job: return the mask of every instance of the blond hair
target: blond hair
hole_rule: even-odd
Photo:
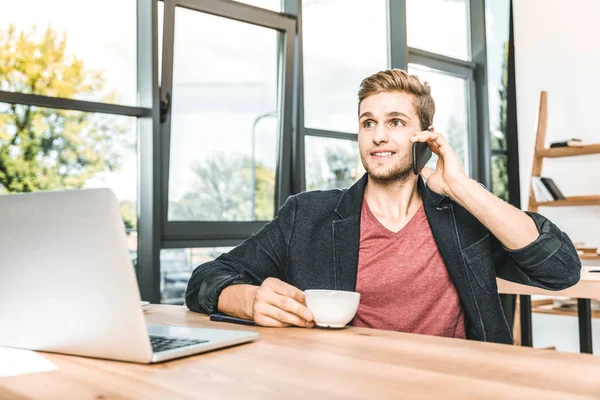
[[[406,71],[398,69],[390,69],[378,72],[362,80],[358,93],[359,103],[359,108],[362,101],[369,96],[384,92],[402,92],[414,95],[413,105],[421,124],[421,129],[424,130],[431,126],[435,112],[435,103],[430,93],[432,89],[426,81],[422,83],[416,75],[409,75]]]

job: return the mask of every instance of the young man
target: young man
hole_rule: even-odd
[[[193,311],[210,313],[217,311],[256,321],[260,325],[313,327],[313,316],[305,305],[302,289],[333,289],[361,292],[361,302],[353,324],[358,326],[512,344],[511,334],[504,316],[497,289],[496,277],[552,290],[564,289],[579,281],[581,264],[570,239],[551,222],[539,214],[523,212],[502,201],[466,175],[456,154],[441,134],[430,131],[435,109],[429,86],[400,70],[386,70],[364,79],[359,90],[358,137],[360,156],[367,173],[349,189],[307,192],[289,197],[274,219],[255,235],[230,252],[198,267],[191,276],[186,297],[187,306]],[[439,158],[435,172],[425,167],[417,177],[412,171],[412,143],[425,141]]]

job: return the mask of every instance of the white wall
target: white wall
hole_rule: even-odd
[[[576,137],[588,143],[600,143],[600,22],[600,0],[514,0],[514,14],[516,81],[519,140],[519,154],[522,207],[527,208],[540,90],[548,91],[548,126],[546,143]],[[566,196],[600,194],[600,155],[544,160],[542,175],[552,178]],[[538,211],[548,217],[570,236],[573,241],[582,241],[589,245],[600,247],[600,206],[588,206],[579,208],[541,207]]]
[[[527,208],[540,92],[545,89],[548,93],[548,126],[546,143],[577,137],[588,143],[600,143],[600,25],[597,20],[600,15],[600,0],[513,0],[514,11],[516,82],[519,140],[519,154],[522,207]],[[567,196],[594,194],[600,194],[600,154],[587,156],[544,160],[542,174],[552,178]],[[600,247],[600,206],[542,208],[538,211],[551,219],[575,241],[582,241],[589,245]],[[556,346],[559,351],[579,352],[579,344],[577,319],[573,317],[533,314],[533,338],[535,347]],[[594,318],[593,330],[595,354],[600,354],[600,323]],[[599,262],[584,261],[584,265],[592,265]]]

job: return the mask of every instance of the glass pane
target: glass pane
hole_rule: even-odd
[[[365,173],[364,169],[360,160],[357,141],[309,136],[305,136],[305,157],[306,161],[305,168],[306,189],[310,190],[340,188],[346,188],[350,186]]]
[[[356,0],[305,0],[303,4],[304,103],[305,126],[319,129],[357,133],[358,129],[357,118],[358,90],[362,79],[388,67],[387,54],[387,8],[385,0],[372,0],[367,7],[364,1]]]
[[[201,264],[213,260],[223,253],[230,251],[233,247],[213,247],[211,248],[166,249],[162,249],[160,253],[160,261],[161,279],[160,283],[161,291],[161,303],[172,304],[184,304],[186,288],[189,280],[194,269]]]
[[[253,6],[267,9],[278,12],[281,12],[281,0],[234,0],[239,2],[248,4]]]
[[[436,132],[442,133],[449,142],[456,152],[466,172],[470,174],[471,171],[469,163],[468,112],[467,81],[463,78],[455,76],[414,64],[409,64],[409,73],[417,75],[421,81],[429,82],[431,86],[431,92],[435,101],[436,109],[433,125]],[[434,154],[428,165],[434,168],[438,157]]]
[[[0,195],[13,193],[106,187],[111,188],[120,200],[123,217],[128,236],[130,254],[135,265],[137,258],[137,187],[136,118],[65,110],[59,110],[22,105],[11,105],[0,103]]]
[[[279,131],[277,108],[278,89],[277,80],[277,31],[184,9],[177,8],[176,13],[170,164],[169,205],[169,220],[235,221],[268,220],[273,219],[275,176]]]
[[[4,6],[0,15],[0,90],[83,100],[132,105],[137,105],[136,42],[137,38],[136,17],[136,1],[110,0],[92,3],[84,1],[70,0],[45,1],[41,0],[10,1],[10,7]]]
[[[507,159],[506,155],[499,155],[495,156],[492,156],[492,191],[495,195],[504,200],[508,202],[509,198],[508,182]]]
[[[470,34],[468,0],[406,0],[407,24],[407,36],[408,46],[464,60],[470,60]]]
[[[494,1],[486,1],[486,29],[487,51],[488,90],[489,112],[489,117],[492,149],[506,149],[506,123],[507,99],[509,21],[509,0],[496,0]]]
[[[158,19],[158,76],[159,86],[162,82],[162,62],[163,40],[164,16],[164,2],[159,0],[157,9]]]

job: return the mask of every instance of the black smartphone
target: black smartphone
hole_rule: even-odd
[[[216,313],[214,314],[210,314],[210,319],[211,321],[222,322],[226,322],[240,324],[244,325],[257,326],[257,325],[254,321],[235,317],[220,313]]]
[[[418,175],[423,168],[425,166],[432,156],[432,152],[429,147],[427,142],[415,142],[412,147],[413,163],[413,171],[415,175]]]

